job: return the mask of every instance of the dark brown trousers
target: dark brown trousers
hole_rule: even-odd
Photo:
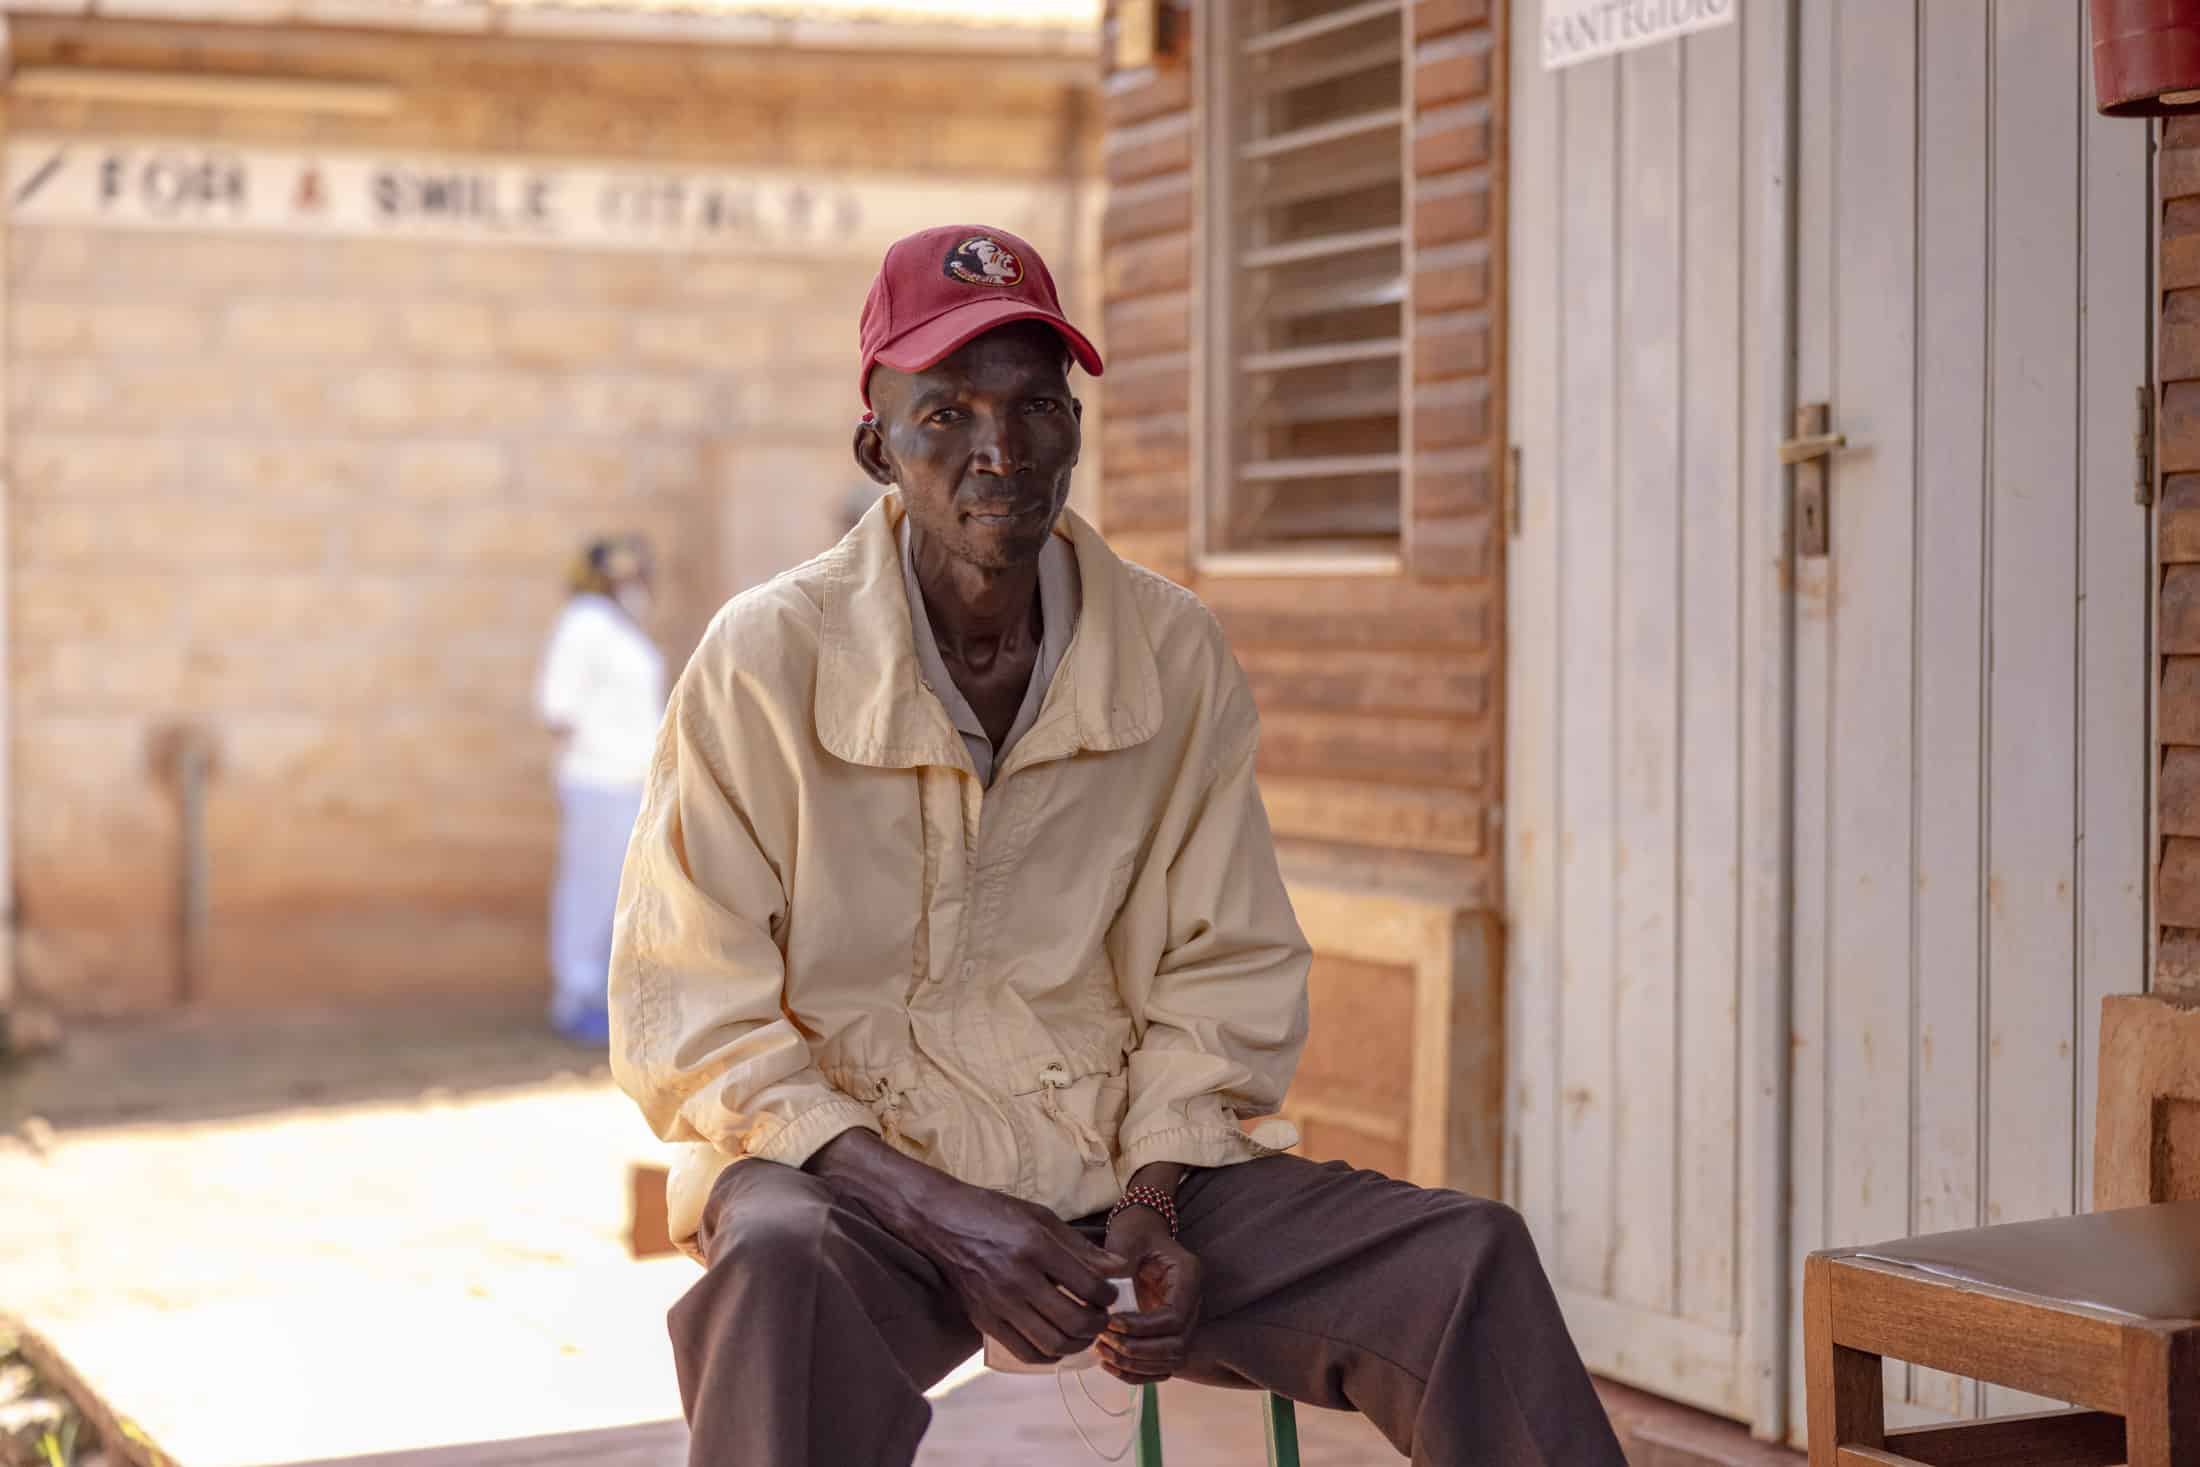
[[[1520,1217],[1502,1204],[1409,1185],[1344,1165],[1277,1156],[1191,1174],[1180,1189],[1181,1239],[1202,1261],[1203,1303],[1187,1379],[1271,1390],[1308,1405],[1362,1411],[1412,1462],[1437,1467],[1624,1467],[1624,1459]],[[797,1169],[752,1160],[724,1174],[709,1271],[671,1311],[670,1326],[695,1467],[908,1467],[932,1414],[922,1392],[979,1349],[980,1337],[930,1261],[886,1233],[862,1206],[838,1200],[823,1182]]]

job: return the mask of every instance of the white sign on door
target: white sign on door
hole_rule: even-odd
[[[1740,0],[1544,0],[1541,55],[1544,68],[1555,69],[1677,38],[1683,35],[1733,23]]]
[[[9,140],[6,156],[8,212],[14,225],[63,224],[135,229],[357,236],[460,242],[529,243],[595,249],[744,251],[881,249],[909,230],[943,218],[974,219],[1034,237],[1059,231],[1064,199],[1059,186],[957,178],[928,179],[446,155],[400,155],[231,147],[220,143],[23,136]]]

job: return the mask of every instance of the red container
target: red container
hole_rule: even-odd
[[[2171,116],[2200,112],[2200,0],[2090,0],[2092,53],[2097,109],[2105,115],[2124,117]]]

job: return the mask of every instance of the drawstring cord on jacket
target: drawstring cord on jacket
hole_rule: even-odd
[[[1060,1107],[1057,1093],[1072,1083],[1066,1067],[1055,1063],[1043,1070],[1039,1077],[1043,1086],[1041,1105],[1043,1112],[1066,1130],[1077,1143],[1081,1158],[1087,1166],[1099,1166],[1110,1160],[1105,1144],[1088,1123]]]
[[[1090,1125],[1060,1105],[1057,1093],[1072,1083],[1065,1067],[1052,1065],[1041,1073],[1042,1093],[1041,1108],[1048,1117],[1067,1131],[1077,1145],[1081,1159],[1088,1166],[1104,1165],[1109,1159],[1104,1141]],[[900,1110],[903,1098],[888,1079],[882,1078],[875,1085],[871,1103],[881,1126],[883,1139],[892,1145],[900,1140]]]
[[[899,1112],[902,1100],[900,1093],[894,1090],[890,1080],[883,1077],[877,1081],[875,1094],[872,1100],[874,1111],[881,1123],[882,1137],[889,1145],[897,1144],[901,1137]]]

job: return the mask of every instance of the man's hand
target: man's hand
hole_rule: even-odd
[[[954,1181],[952,1191],[932,1208],[911,1243],[932,1258],[961,1298],[974,1324],[1028,1364],[1056,1361],[1092,1345],[1109,1318],[1103,1303],[1114,1296],[1110,1279],[1128,1273],[1129,1261],[1094,1247],[1045,1208],[998,1193]]]
[[[1158,1383],[1185,1368],[1189,1343],[1200,1314],[1200,1266],[1196,1257],[1170,1236],[1166,1219],[1147,1207],[1131,1207],[1118,1214],[1107,1230],[1107,1249],[1126,1258],[1133,1268],[1138,1312],[1111,1315],[1096,1345],[1103,1368],[1130,1385]]]
[[[932,1260],[961,1300],[973,1323],[1028,1364],[1045,1364],[1091,1346],[1108,1318],[1104,1305],[1113,1296],[1110,1279],[1129,1273],[1130,1261],[1095,1248],[1043,1207],[961,1182],[893,1150],[866,1131],[845,1132],[814,1155],[806,1169],[864,1205],[896,1236]]]

